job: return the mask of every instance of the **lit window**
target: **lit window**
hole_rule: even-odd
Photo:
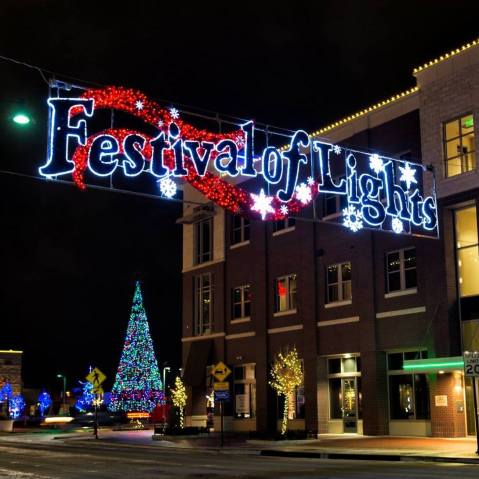
[[[205,273],[194,278],[194,335],[203,335],[212,333],[213,321],[213,292],[212,273]]]
[[[234,215],[232,218],[232,236],[231,241],[232,245],[242,243],[250,240],[250,220],[239,215]]]
[[[198,222],[194,224],[195,264],[200,264],[209,261],[213,260],[213,254],[212,250],[213,244],[213,218],[208,219],[203,221]]]
[[[232,304],[233,308],[232,315],[233,319],[249,318],[251,314],[251,289],[250,285],[243,285],[245,286],[240,286],[233,289],[232,298]]]
[[[331,265],[327,267],[327,295],[326,299],[327,303],[331,303],[350,300],[352,299],[351,262],[346,262],[344,263]]]
[[[275,312],[279,312],[288,311],[296,309],[296,273],[291,275],[285,276],[277,278],[275,288],[276,289],[275,293],[276,301],[275,308]]]
[[[273,232],[275,233],[279,231],[285,230],[289,228],[291,228],[295,226],[295,219],[293,218],[286,218],[282,220],[273,221]]]
[[[238,365],[234,367],[234,400],[235,418],[252,418],[256,416],[256,389],[255,368],[254,364]]]
[[[408,351],[410,352],[388,353],[388,371],[389,393],[390,418],[395,420],[402,419],[430,419],[429,396],[429,386],[426,374],[416,374],[404,373],[403,368],[403,360],[420,359],[427,359],[427,351]]]
[[[473,115],[470,114],[444,124],[444,146],[445,168],[446,177],[454,176],[475,169],[476,165],[474,139],[474,124]]]
[[[478,241],[477,218],[476,206],[455,210],[456,244],[456,248],[458,263],[458,277],[460,293],[461,297],[479,295],[479,262]]]
[[[416,264],[416,251],[414,247],[397,251],[391,252],[387,254],[387,288],[388,292],[401,291],[417,287]]]

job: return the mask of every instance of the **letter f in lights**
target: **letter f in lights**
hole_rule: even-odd
[[[47,102],[50,108],[50,124],[48,144],[48,154],[47,163],[38,169],[40,174],[47,177],[61,175],[70,173],[74,171],[75,166],[69,158],[69,143],[71,138],[75,138],[78,145],[85,145],[87,136],[87,128],[86,117],[92,117],[94,108],[94,99],[72,98],[50,98]],[[73,107],[81,107],[81,111],[75,115],[73,123],[70,119],[70,112]]]

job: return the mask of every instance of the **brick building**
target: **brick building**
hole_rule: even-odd
[[[0,388],[7,382],[11,384],[14,394],[21,394],[23,386],[21,370],[22,366],[22,351],[10,350],[0,350]]]
[[[340,197],[321,193],[313,204],[321,221],[304,221],[300,218],[274,222],[249,221],[210,204],[192,187],[185,185],[184,199],[206,204],[183,207],[183,356],[184,378],[188,388],[187,424],[205,426],[212,417],[210,366],[221,359],[233,369],[231,381],[232,401],[226,405],[226,428],[234,431],[277,430],[282,406],[268,383],[271,363],[278,352],[296,346],[304,365],[304,384],[290,400],[290,429],[304,429],[312,433],[353,433],[457,437],[475,433],[471,381],[464,379],[460,363],[463,350],[479,350],[479,264],[476,202],[479,196],[475,128],[479,107],[479,44],[473,43],[415,70],[416,87],[313,133],[332,142],[384,153],[394,157],[434,166],[440,222],[440,239],[366,231],[354,234],[339,224],[342,206]]]

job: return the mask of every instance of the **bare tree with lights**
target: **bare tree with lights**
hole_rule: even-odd
[[[294,393],[297,387],[303,383],[303,373],[301,361],[298,356],[296,348],[294,348],[283,355],[280,351],[277,355],[271,369],[271,379],[270,384],[276,391],[278,396],[284,396],[284,405],[281,434],[285,435],[287,431],[289,408],[289,400]]]
[[[184,428],[184,409],[186,405],[187,399],[186,389],[181,378],[178,375],[175,380],[175,388],[171,388],[171,392],[173,405],[179,409],[180,424],[180,428]]]

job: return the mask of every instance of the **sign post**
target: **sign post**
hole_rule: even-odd
[[[479,427],[478,406],[476,378],[479,377],[479,352],[470,352],[466,351],[464,354],[464,360],[465,376],[472,378],[473,393],[474,403],[474,411],[476,434],[477,447],[476,452],[479,456]]]
[[[94,435],[97,440],[98,438],[98,407],[101,402],[100,396],[104,393],[104,391],[101,385],[104,381],[106,379],[106,375],[102,371],[95,367],[86,377],[86,380],[92,384],[92,393],[95,394],[95,398],[93,402],[95,410],[94,427]]]
[[[213,367],[211,374],[214,376],[215,381],[213,385],[214,387],[214,393],[215,401],[219,402],[220,408],[220,447],[222,448],[224,445],[224,408],[223,401],[229,401],[230,399],[229,383],[224,380],[233,372],[221,361]]]

